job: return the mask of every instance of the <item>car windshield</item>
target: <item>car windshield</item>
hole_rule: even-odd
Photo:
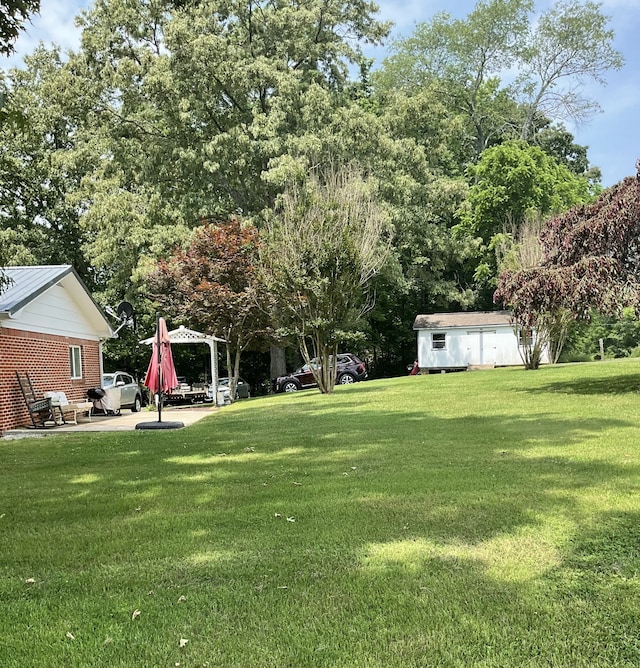
[[[104,374],[102,377],[102,386],[105,387],[110,387],[114,384],[115,376],[114,374]]]
[[[219,381],[218,380],[220,386],[228,386],[229,384],[229,379],[228,377],[226,378],[220,378]]]

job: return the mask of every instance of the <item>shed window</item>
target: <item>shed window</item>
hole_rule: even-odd
[[[437,350],[441,350],[446,348],[446,333],[432,333],[432,349]]]
[[[82,379],[82,365],[81,346],[69,346],[70,372],[72,379]]]
[[[533,331],[530,329],[518,328],[518,345],[521,347],[533,347]]]

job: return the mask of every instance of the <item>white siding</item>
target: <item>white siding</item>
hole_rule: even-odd
[[[519,365],[523,363],[518,350],[518,340],[511,327],[495,326],[494,327],[466,329],[461,328],[434,330],[418,330],[418,364],[423,369],[429,369],[463,368],[471,365],[487,365],[506,366]],[[446,348],[441,350],[433,350],[432,345],[432,333],[446,333]],[[548,361],[545,355],[543,361]]]
[[[78,295],[65,288],[63,283],[58,283],[39,296],[13,317],[2,321],[2,327],[91,340],[99,340],[95,325],[83,310],[83,304],[75,300]]]

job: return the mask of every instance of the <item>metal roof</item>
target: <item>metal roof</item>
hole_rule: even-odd
[[[413,330],[422,329],[445,329],[493,326],[502,325],[512,325],[512,314],[508,311],[484,311],[476,312],[437,313],[417,316],[413,325]]]
[[[88,315],[100,336],[107,338],[114,337],[114,332],[104,312],[94,299],[86,286],[74,268],[70,265],[41,265],[39,266],[20,266],[6,267],[1,269],[10,282],[0,294],[0,320],[19,318],[21,310],[40,297],[50,289],[61,283],[69,293],[74,295],[80,308]]]
[[[0,295],[0,313],[14,314],[51,287],[55,285],[68,274],[74,272],[73,268],[69,265],[50,265],[46,266],[27,266],[7,267],[3,269],[5,275],[11,282]]]

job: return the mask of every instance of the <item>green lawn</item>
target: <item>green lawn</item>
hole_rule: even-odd
[[[240,402],[185,430],[71,435],[0,442],[0,667],[229,666],[234,667],[515,666],[640,666],[640,360],[547,367],[536,372],[513,369],[371,381],[337,389],[331,397],[312,391]]]

